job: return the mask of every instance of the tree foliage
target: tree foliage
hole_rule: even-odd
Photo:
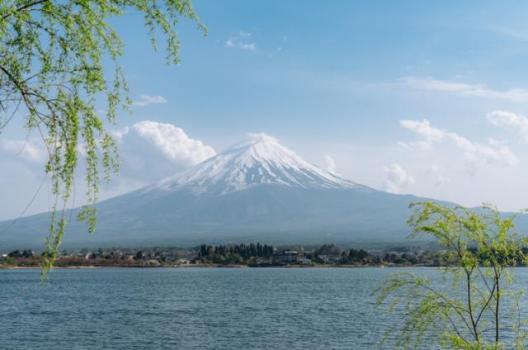
[[[434,238],[444,250],[450,262],[449,266],[443,269],[445,284],[432,281],[428,278],[409,273],[393,275],[378,292],[378,302],[405,315],[401,323],[397,324],[390,332],[398,331],[399,335],[395,345],[400,348],[420,348],[426,338],[430,342],[432,337],[438,339],[442,347],[448,349],[524,349],[526,337],[525,324],[520,315],[519,306],[520,291],[513,288],[512,282],[514,277],[511,268],[519,262],[526,262],[525,248],[527,243],[526,238],[521,238],[514,233],[514,216],[504,217],[493,207],[485,206],[477,211],[459,207],[448,207],[435,203],[426,202],[412,204],[413,213],[408,221],[413,230],[413,235],[425,235]]]
[[[27,129],[39,131],[49,155],[45,168],[51,179],[52,191],[56,198],[53,209],[44,262],[44,271],[49,268],[55,259],[65,231],[66,221],[63,210],[72,193],[75,171],[79,165],[80,153],[85,159],[88,204],[78,217],[87,222],[89,231],[94,232],[96,214],[94,205],[97,199],[100,179],[108,179],[118,166],[116,146],[107,126],[115,122],[118,110],[129,105],[126,80],[118,61],[123,51],[123,44],[116,30],[111,24],[111,19],[129,12],[138,12],[144,17],[144,24],[155,48],[160,38],[165,44],[167,63],[178,63],[179,42],[175,27],[182,18],[192,19],[206,33],[188,0],[1,0],[0,8],[0,132],[15,115],[22,115]]]

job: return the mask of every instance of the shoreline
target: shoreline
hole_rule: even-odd
[[[134,269],[157,269],[164,268],[168,269],[191,268],[204,268],[227,269],[267,269],[271,268],[288,269],[301,269],[324,268],[354,269],[361,268],[377,268],[381,269],[388,268],[440,268],[445,266],[408,265],[281,265],[259,266],[237,265],[226,265],[204,264],[196,264],[192,265],[181,265],[159,266],[128,266],[124,265],[102,266],[95,265],[83,266],[60,266],[52,267],[51,270],[70,270],[93,269],[107,269],[111,268]],[[40,270],[41,266],[0,266],[0,270]]]

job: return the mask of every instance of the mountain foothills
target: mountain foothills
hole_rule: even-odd
[[[345,179],[310,164],[270,136],[258,134],[199,164],[182,174],[167,178],[148,187],[98,203],[99,210],[97,232],[91,236],[83,224],[76,222],[69,223],[67,235],[64,242],[66,246],[115,245],[119,246],[192,245],[203,243],[223,243],[258,240],[275,244],[315,244],[324,242],[345,243],[403,242],[409,232],[406,222],[409,213],[408,204],[421,199],[408,195],[399,195],[376,190]],[[0,223],[2,243],[7,246],[41,245],[49,225],[49,214],[39,214],[20,219],[6,230],[2,230],[9,222]],[[77,210],[72,210],[71,217],[75,215]]]

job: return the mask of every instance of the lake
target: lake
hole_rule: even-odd
[[[102,269],[56,270],[51,273],[49,283],[40,283],[38,270],[0,270],[0,349],[264,349],[373,349],[388,326],[398,321],[398,315],[388,314],[376,307],[373,292],[391,273],[407,270],[391,268],[176,268],[142,269],[106,268]],[[415,272],[438,277],[439,270],[432,268],[411,268]]]

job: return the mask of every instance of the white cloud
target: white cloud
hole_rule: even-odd
[[[210,146],[199,140],[192,138],[182,129],[172,124],[146,120],[113,131],[112,133],[119,146],[119,158],[120,162],[119,175],[113,178],[112,184],[102,187],[101,198],[105,198],[130,191],[153,183],[169,176],[173,176],[183,172],[190,167],[216,154],[215,150]]]
[[[436,128],[432,127],[428,120],[417,121],[419,120],[402,120],[399,124],[403,127],[413,131],[425,138],[425,141],[431,143],[439,141],[445,136],[445,132]]]
[[[252,36],[252,33],[246,32],[241,31],[236,35],[230,37],[226,40],[225,45],[226,48],[236,48],[240,49],[254,52],[256,49],[256,44],[255,42],[250,40]]]
[[[497,110],[492,112],[487,115],[487,119],[494,125],[501,128],[519,133],[527,142],[528,140],[528,118],[523,115],[510,112]]]
[[[401,84],[414,89],[435,91],[451,93],[467,96],[505,100],[517,102],[528,102],[528,90],[520,88],[505,90],[498,90],[490,88],[480,84],[471,84],[460,82],[449,81],[443,80],[439,80],[428,78],[406,77],[401,80]]]
[[[23,140],[4,139],[0,141],[0,150],[7,154],[11,156],[19,156],[28,161],[38,163],[43,162],[46,158],[47,154],[43,146],[39,146],[36,142]]]
[[[402,190],[411,185],[415,183],[414,177],[405,170],[397,163],[392,163],[392,164],[384,168],[384,170],[386,177],[384,184],[384,188],[389,192],[396,193],[401,193]]]
[[[128,126],[126,126],[122,128],[114,131],[112,133],[113,138],[118,142],[121,142],[125,136],[129,133],[130,129]]]
[[[142,95],[138,99],[133,102],[133,105],[143,107],[155,104],[162,104],[167,103],[167,101],[165,97],[157,95],[156,96]]]
[[[518,163],[518,158],[506,145],[493,139],[489,139],[487,144],[477,143],[470,140],[456,133],[433,127],[428,120],[401,120],[400,125],[405,128],[412,131],[422,137],[420,150],[426,148],[430,149],[436,144],[443,142],[449,143],[459,149],[465,155],[467,170],[473,175],[480,166],[488,165],[513,166]],[[417,143],[399,143],[411,148]]]
[[[153,145],[169,160],[176,163],[180,163],[186,165],[194,165],[216,154],[215,150],[201,141],[190,138],[183,129],[177,127],[172,124],[156,122],[147,120],[135,124],[131,127],[139,136],[148,141]]]
[[[336,163],[334,159],[334,158],[329,155],[325,155],[324,158],[326,166],[326,170],[331,173],[336,174]]]

